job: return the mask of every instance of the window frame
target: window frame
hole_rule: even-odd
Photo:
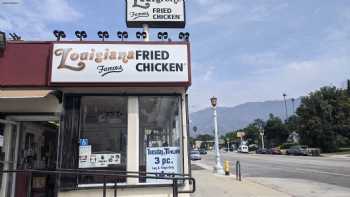
[[[185,131],[187,134],[187,128],[184,128],[183,122],[184,120],[183,102],[184,100],[182,96],[182,94],[158,94],[154,95],[150,94],[151,95],[144,95],[138,96],[138,100],[140,101],[140,96],[141,97],[174,97],[178,99],[178,103],[179,117],[180,115],[179,122],[179,130],[180,128],[179,135],[179,143],[181,164],[180,169],[181,169],[179,173],[177,174],[184,174],[185,170],[185,157],[186,157],[184,149],[185,148],[184,143],[184,137]],[[139,179],[139,184],[150,185],[163,185],[165,184],[153,183],[141,182],[142,179]],[[139,150],[139,158],[138,162],[139,168],[139,172],[141,172],[140,170],[141,166],[140,159],[141,161],[140,147]],[[141,124],[139,121],[139,135],[141,135]],[[188,117],[187,110],[184,112],[186,113],[186,117]],[[139,139],[139,145],[144,145],[140,143],[142,142]],[[140,103],[139,101],[138,106],[139,104],[138,109],[140,110]],[[139,112],[139,116],[138,118],[140,122],[140,111]],[[147,160],[145,166],[147,170],[146,164],[147,166]],[[141,139],[140,136],[138,137]],[[189,157],[188,154],[187,157]]]
[[[162,97],[166,96],[173,97],[177,97],[179,100],[180,127],[180,141],[181,173],[182,175],[186,171],[185,166],[185,156],[188,160],[189,155],[184,155],[185,151],[184,136],[185,132],[188,133],[187,128],[184,128],[184,118],[189,119],[188,109],[184,109],[184,102],[186,102],[186,98],[185,101],[182,93],[64,93],[63,107],[66,98],[72,98],[79,99],[79,121],[76,129],[78,129],[76,138],[79,140],[82,121],[81,119],[82,97],[91,96],[102,96],[100,97],[116,96],[127,97],[127,102],[129,102],[129,97],[138,97],[138,99],[143,96],[147,96]],[[88,189],[95,184],[79,184],[77,182],[76,188],[83,189]],[[75,151],[75,160],[76,160],[75,164],[74,169],[79,169],[79,151]],[[169,185],[167,184],[160,184],[154,183],[156,184],[144,183],[139,181],[137,185],[141,187],[146,187],[150,185]],[[67,118],[65,113],[66,109],[64,107],[62,115],[60,119],[60,124],[66,124],[64,120]],[[64,145],[64,143],[60,141],[58,152],[58,154],[61,154],[62,148]],[[129,184],[127,180],[126,182],[117,183],[127,187],[135,184]],[[128,164],[129,160],[127,157],[126,164],[126,170],[128,173]],[[99,188],[103,186],[103,183],[101,186],[96,183],[94,188]],[[127,155],[129,150],[128,146],[133,146],[127,143],[127,144]],[[140,165],[140,158],[136,161],[139,167]],[[75,148],[79,149],[79,143],[78,141]],[[60,166],[62,163],[62,156],[59,160]],[[127,139],[129,136],[129,130],[127,130]],[[138,155],[140,157],[139,149],[137,149]],[[127,114],[130,114],[129,110],[127,110]],[[138,115],[138,120],[140,121],[139,113]],[[130,124],[129,120],[127,120],[127,124]],[[65,128],[60,126],[60,130]],[[141,143],[138,139],[136,143]],[[190,164],[188,167],[190,172]],[[139,135],[141,130],[138,130]],[[139,102],[137,107],[139,108]],[[187,120],[185,124],[188,124]],[[185,114],[186,117],[184,117],[184,112]],[[59,136],[59,141],[61,137]],[[186,126],[189,127],[189,125]],[[186,147],[189,148],[189,146]]]

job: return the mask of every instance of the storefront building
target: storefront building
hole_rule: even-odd
[[[149,196],[156,197],[174,196],[174,177],[179,196],[189,196],[188,192],[194,191],[194,181],[190,176],[190,162],[188,158],[188,111],[187,90],[191,84],[190,46],[188,42],[57,42],[37,42],[9,41],[0,59],[0,170],[5,171],[1,175],[1,197],[26,197],[57,196],[61,197],[116,196]]]

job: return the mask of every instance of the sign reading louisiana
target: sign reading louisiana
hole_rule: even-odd
[[[125,44],[83,44],[54,44],[53,49],[51,69],[51,83],[173,83],[177,82],[181,83],[185,83],[189,82],[189,62],[188,45],[180,43],[178,44]]]

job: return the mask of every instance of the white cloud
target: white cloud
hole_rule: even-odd
[[[279,1],[266,1],[256,2],[252,3],[248,1],[217,0],[194,0],[198,7],[191,15],[191,20],[189,21],[189,25],[207,24],[208,25],[215,23],[230,24],[229,26],[233,28],[237,25],[242,24],[249,22],[258,22],[262,21],[267,20],[270,15],[277,12],[282,10],[288,7],[288,3]]]
[[[46,1],[39,0],[35,0],[36,7],[38,8],[39,12],[43,14],[44,17],[45,15],[45,20],[48,21],[68,22],[73,21],[80,18],[81,14],[76,10],[72,7],[69,4],[66,0],[44,0]]]
[[[49,29],[49,24],[57,22],[71,22],[76,20],[82,17],[82,14],[80,13],[69,4],[67,0],[29,0],[27,1],[16,1],[19,3],[13,4],[1,4],[0,21],[0,27],[3,31],[12,32],[16,32],[23,37],[21,39],[48,39],[51,34],[52,29]]]
[[[196,14],[190,22],[190,25],[200,24],[205,23],[209,23],[214,22],[218,20],[222,20],[222,18],[226,15],[230,13],[234,10],[233,4],[231,3],[227,3],[222,1],[214,3],[211,3],[214,1],[210,1],[201,0],[199,1],[198,1],[200,5],[201,4],[203,10],[206,10],[206,12],[201,14]]]

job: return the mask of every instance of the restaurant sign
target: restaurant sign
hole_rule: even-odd
[[[142,83],[187,83],[190,81],[189,72],[190,67],[188,49],[189,45],[180,43],[168,44],[151,43],[139,44],[134,43],[126,44],[85,44],[54,44],[52,53],[51,76],[51,83]]]
[[[127,26],[130,27],[138,27],[136,28],[142,27],[143,24],[147,24],[151,27],[162,28],[185,28],[185,0],[126,0],[127,7],[126,12]]]

